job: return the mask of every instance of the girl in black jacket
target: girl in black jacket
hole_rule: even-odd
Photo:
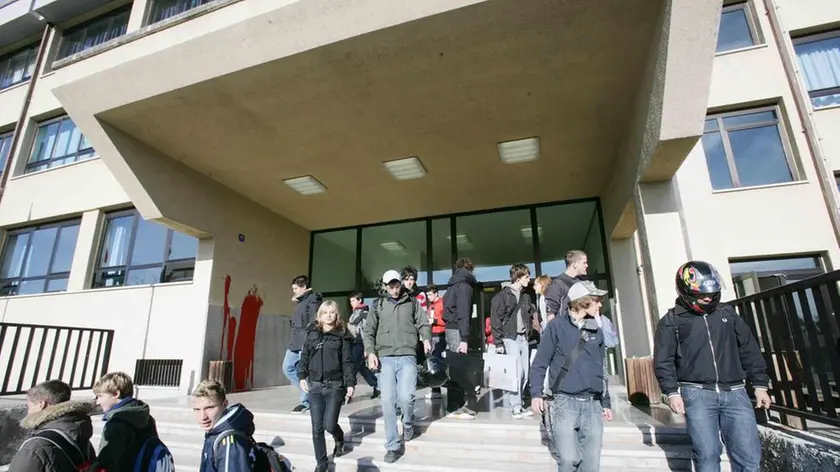
[[[344,435],[338,421],[341,405],[352,397],[356,381],[356,373],[352,357],[352,340],[349,336],[339,313],[338,306],[334,301],[328,300],[320,305],[315,322],[308,328],[298,367],[298,374],[301,389],[309,393],[310,410],[312,425],[313,442],[317,464],[315,472],[326,472],[329,468],[325,440],[325,430],[332,434],[335,441],[334,458],[344,454]]]

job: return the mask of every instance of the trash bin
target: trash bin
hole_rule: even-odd
[[[653,357],[635,357],[633,358],[625,358],[625,367],[627,382],[627,392],[628,398],[631,404],[639,406],[645,406],[653,404],[660,404],[662,401],[662,394],[654,373]]]

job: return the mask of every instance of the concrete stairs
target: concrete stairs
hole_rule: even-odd
[[[443,419],[431,421],[418,419],[416,428],[421,434],[406,445],[406,454],[394,464],[383,463],[384,424],[382,419],[356,418],[343,415],[340,420],[350,452],[335,460],[335,472],[403,471],[408,472],[481,472],[523,470],[542,472],[552,472],[557,470],[545,447],[541,446],[537,419],[524,420],[513,423],[497,423]],[[600,469],[605,472],[632,471],[691,471],[691,445],[683,429],[613,424],[606,427]],[[278,452],[290,460],[298,471],[311,471],[315,468],[309,415],[255,412],[256,440],[274,445]],[[153,406],[152,413],[156,420],[161,437],[175,457],[178,472],[198,472],[204,433],[196,425],[192,413],[187,407]],[[103,422],[94,420],[94,445],[98,444]],[[729,472],[728,460],[723,456],[722,469]],[[327,433],[327,451],[332,449],[332,440]]]

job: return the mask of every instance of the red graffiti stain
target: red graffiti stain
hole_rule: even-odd
[[[241,305],[238,327],[237,331],[237,320],[232,316],[229,300],[231,277],[227,276],[225,280],[222,335],[220,353],[225,361],[233,361],[233,391],[242,391],[253,387],[256,332],[261,308],[264,302],[258,293],[256,286],[249,290]]]

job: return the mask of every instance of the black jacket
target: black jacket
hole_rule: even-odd
[[[111,472],[128,472],[133,471],[136,459],[144,441],[151,437],[158,436],[155,419],[150,415],[150,407],[142,401],[130,397],[122,400],[102,417],[106,422],[103,428],[100,439],[99,453],[95,465]]]
[[[296,298],[296,304],[291,321],[291,333],[288,350],[296,352],[302,349],[306,335],[307,328],[315,319],[322,300],[322,295],[309,290]]]
[[[356,372],[352,356],[352,340],[347,333],[338,333],[333,330],[326,333],[313,324],[307,332],[298,367],[298,378],[302,380],[307,379],[311,382],[336,381],[343,381],[345,387],[356,386]]]
[[[680,382],[699,384],[713,389],[716,385],[724,389],[743,384],[747,377],[755,388],[767,388],[769,383],[764,359],[749,327],[730,305],[720,304],[716,310],[707,315],[700,315],[686,308],[679,302],[658,322],[654,344],[654,368],[662,392],[668,395],[676,394]],[[679,355],[678,353],[677,330],[679,334]]]
[[[563,273],[558,276],[553,278],[545,291],[546,305],[546,312],[550,315],[556,315],[563,312],[562,305],[570,288],[576,283],[580,281],[579,279]]]
[[[522,290],[518,300],[510,284],[503,284],[503,289],[491,299],[491,329],[495,345],[499,347],[504,347],[503,339],[517,339],[517,320],[515,314],[519,312],[525,331],[524,335],[527,340],[530,336],[532,329],[532,320],[533,314],[530,296]]]
[[[446,329],[453,330],[457,329],[460,332],[461,342],[468,342],[470,330],[470,321],[472,313],[472,296],[473,290],[472,285],[477,282],[473,274],[464,268],[456,269],[449,281],[449,287],[446,291],[443,298],[444,312],[444,320],[446,324]]]
[[[28,415],[21,422],[21,426],[34,434],[49,429],[58,430],[75,442],[79,450],[88,453],[87,459],[93,459],[96,455],[90,441],[92,434],[92,425],[90,415],[94,404],[87,402],[69,401],[50,406],[39,412]],[[65,454],[52,443],[45,439],[31,438],[24,442],[14,457],[8,472],[75,472],[76,468],[72,465]]]

